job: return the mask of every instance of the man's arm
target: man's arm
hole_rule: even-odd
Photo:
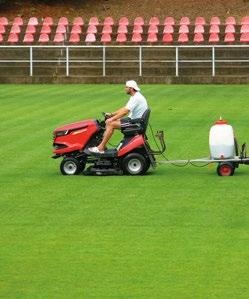
[[[126,115],[130,112],[126,107],[124,107],[120,109],[113,113],[112,112],[112,117],[108,120],[114,121],[119,119]]]

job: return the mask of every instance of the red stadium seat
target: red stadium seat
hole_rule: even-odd
[[[150,25],[148,29],[148,33],[158,33],[158,29],[157,25]]]
[[[67,17],[60,17],[59,22],[58,20],[58,25],[60,25],[67,26],[69,23]]]
[[[8,38],[8,42],[11,43],[17,43],[19,40],[19,35],[15,33],[10,33]]]
[[[121,33],[127,34],[128,32],[127,26],[125,25],[119,25],[117,32],[118,34]]]
[[[198,44],[204,42],[204,38],[202,33],[196,33],[194,36],[194,42]]]
[[[12,25],[10,32],[11,33],[15,34],[19,34],[21,31],[21,29],[19,25],[13,24],[15,25]]]
[[[73,25],[72,29],[71,30],[71,34],[78,34],[82,33],[82,29],[80,25]]]
[[[96,42],[96,37],[94,33],[88,33],[86,36],[85,42],[87,43],[91,43]]]
[[[157,34],[153,32],[154,33],[149,33],[147,38],[147,42],[149,43],[153,43],[158,42]]]
[[[241,26],[240,33],[248,33],[249,31],[249,24],[245,24]]]
[[[82,17],[75,17],[73,21],[73,26],[83,26],[84,25],[84,21]]]
[[[53,24],[53,18],[51,17],[45,17],[44,22],[43,20],[43,25],[48,26],[52,26]]]
[[[127,41],[127,37],[125,33],[118,33],[116,41],[120,43],[125,43]]]
[[[33,25],[28,25],[26,29],[26,34],[34,34],[36,31],[36,27]]]
[[[66,29],[65,25],[59,24],[58,25],[56,29],[56,33],[61,34],[65,34],[67,30]]]
[[[235,42],[235,37],[234,33],[226,33],[225,36],[224,41],[227,43],[231,43]]]
[[[133,29],[133,33],[137,33],[142,34],[143,33],[143,29],[142,25],[134,25]]]
[[[249,33],[242,33],[240,37],[240,42],[245,43],[249,43]]]
[[[197,17],[195,21],[195,25],[200,25],[204,26],[206,23],[205,18],[203,17]]]
[[[220,29],[219,25],[214,24],[210,26],[209,34],[210,33],[220,33]]]
[[[175,25],[175,21],[173,17],[166,17],[164,21],[164,25],[169,25],[174,26]]]
[[[162,42],[165,43],[172,43],[173,42],[173,38],[172,34],[168,33],[164,33],[163,36]]]
[[[189,29],[188,25],[181,25],[179,29],[179,33],[189,33]]]
[[[101,37],[101,42],[105,44],[108,43],[110,43],[112,39],[111,38],[111,34],[107,33],[104,33]]]
[[[112,32],[112,25],[104,25],[102,30],[102,34],[111,34]]]
[[[69,42],[72,43],[79,43],[80,41],[80,34],[78,33],[71,33],[70,35]],[[78,26],[80,25],[76,25],[74,26]]]
[[[129,21],[127,17],[121,17],[119,21],[119,27],[121,25],[128,26],[129,25]]]
[[[23,24],[23,19],[20,17],[16,17],[13,22],[13,26],[14,25],[22,26]]]
[[[234,25],[226,25],[225,29],[225,33],[235,33],[235,29]]]
[[[225,22],[225,25],[236,25],[236,21],[234,17],[233,16],[229,16],[229,18],[228,16]]]
[[[152,16],[149,22],[149,25],[154,25],[158,26],[160,23],[159,18],[155,16],[153,18]]]
[[[4,34],[6,32],[5,27],[5,26],[0,24],[0,34]]]
[[[180,33],[178,38],[178,42],[181,43],[187,43],[189,41],[188,34],[186,33]]]
[[[56,43],[63,43],[65,40],[65,35],[62,33],[56,33],[54,37],[54,40],[52,40]]]
[[[51,27],[47,25],[43,25],[41,29],[41,32],[39,33],[44,34],[50,34],[51,32]]]
[[[143,26],[144,24],[144,19],[141,17],[136,17],[134,21],[134,27],[135,25],[139,25]]]
[[[211,18],[210,23],[211,27],[213,25],[220,25],[221,24],[220,19],[219,17],[215,16]]]
[[[33,43],[34,42],[34,38],[33,34],[29,33],[26,33],[24,36],[23,42],[26,43]]]
[[[99,25],[99,21],[97,17],[91,17],[89,21],[89,25],[98,26]]]
[[[49,41],[49,35],[45,33],[41,33],[39,37],[39,40],[37,40],[41,43],[48,43]]]
[[[241,20],[241,25],[248,25],[249,23],[249,17],[245,16],[247,17],[243,17]]]
[[[203,34],[205,31],[204,26],[202,25],[196,25],[194,31],[195,35],[196,33],[200,33]]]
[[[112,17],[106,17],[104,20],[103,24],[106,25],[110,25],[110,26],[114,25],[114,21]]]
[[[35,17],[31,17],[28,22],[28,25],[37,26],[39,22],[38,23],[38,19]]]
[[[132,38],[132,42],[137,43],[142,42],[142,37],[140,33],[133,33]]]
[[[169,34],[173,34],[174,33],[174,29],[172,25],[165,25],[164,28],[163,32],[164,34],[168,33]]]
[[[180,21],[180,25],[188,25],[186,26],[190,25],[190,19],[187,17],[182,17]]]
[[[211,33],[209,37],[209,43],[215,43],[219,42],[220,38],[219,40],[219,35],[216,33]]]
[[[8,25],[8,19],[5,17],[0,17],[0,25],[4,25],[4,26]]]
[[[1,33],[0,34],[0,43],[4,42],[3,41],[3,37]]]
[[[94,25],[89,25],[87,29],[87,34],[91,34],[89,33],[96,34],[97,32],[97,27]]]

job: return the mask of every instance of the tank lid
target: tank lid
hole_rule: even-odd
[[[228,124],[228,122],[227,121],[222,119],[222,118],[221,116],[219,120],[214,123],[217,125],[221,125]]]

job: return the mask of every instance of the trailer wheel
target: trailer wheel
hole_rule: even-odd
[[[124,157],[124,158],[122,162],[122,168],[125,174],[132,175],[141,175],[145,174],[148,169],[150,165],[149,161],[142,155],[138,153],[131,153]]]
[[[65,175],[77,175],[83,171],[85,166],[85,163],[82,163],[82,161],[80,161],[72,157],[66,157],[68,158],[64,158],[60,165],[60,169],[62,174]]]
[[[217,168],[217,172],[219,176],[233,176],[234,174],[235,167],[233,163],[231,162],[223,162],[219,163],[219,164]]]

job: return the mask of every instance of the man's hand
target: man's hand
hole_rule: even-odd
[[[113,121],[112,118],[108,118],[108,120],[107,118],[105,122],[107,126],[109,124]]]

